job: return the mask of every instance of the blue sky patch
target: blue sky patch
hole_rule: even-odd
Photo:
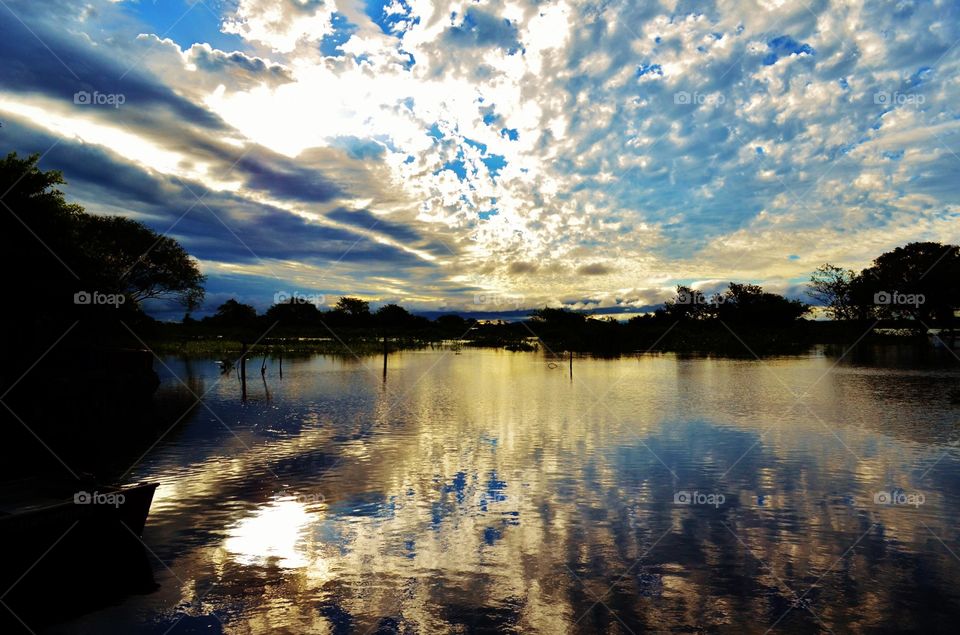
[[[450,170],[457,174],[458,178],[462,180],[466,178],[467,174],[466,167],[462,159],[457,159],[444,163],[441,169],[434,173],[437,174],[444,170]]]
[[[216,48],[227,51],[249,51],[243,40],[239,35],[222,33],[220,29],[221,19],[199,2],[187,0],[167,0],[160,2],[142,0],[138,2],[125,2],[120,5],[121,10],[150,26],[152,32],[175,41],[183,50],[197,43],[207,43]]]
[[[637,77],[641,77],[648,74],[654,75],[662,77],[663,73],[661,65],[653,63],[649,63],[647,64],[640,64],[637,69]]]
[[[481,161],[485,164],[491,175],[498,175],[502,168],[506,166],[507,162],[504,156],[496,154],[491,154],[481,159]]]
[[[320,50],[325,56],[332,57],[342,57],[344,54],[340,48],[343,44],[347,42],[358,27],[352,23],[341,13],[336,12],[331,16],[331,21],[334,31],[323,38],[320,42]]]
[[[805,54],[810,55],[814,55],[816,51],[808,44],[799,42],[790,36],[786,35],[782,35],[772,39],[768,43],[768,47],[770,51],[763,59],[763,64],[768,66],[774,64],[782,57]]]
[[[385,34],[392,35],[397,35],[400,31],[401,23],[407,22],[410,11],[410,5],[404,0],[368,0],[365,7],[365,13]],[[388,13],[386,10],[396,2],[404,11],[400,13]],[[418,24],[421,18],[417,17],[413,20],[413,24]]]

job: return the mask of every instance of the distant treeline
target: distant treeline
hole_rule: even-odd
[[[372,311],[367,301],[353,297],[341,297],[333,308],[326,311],[297,297],[274,305],[261,315],[250,305],[231,299],[221,305],[214,315],[198,321],[186,317],[180,331],[167,332],[196,337],[212,336],[246,340],[264,336],[328,338],[343,342],[360,339],[393,338],[413,344],[442,339],[458,339],[473,345],[507,347],[518,351],[538,346],[557,351],[588,351],[614,354],[647,349],[761,352],[801,350],[816,342],[842,342],[861,335],[864,328],[879,325],[898,326],[919,333],[933,327],[953,328],[960,303],[960,250],[957,246],[927,242],[912,243],[881,255],[871,266],[858,273],[824,263],[811,277],[808,293],[834,322],[812,321],[812,305],[769,292],[754,284],[730,282],[724,291],[708,294],[687,286],[677,286],[675,296],[655,311],[622,321],[563,308],[533,309],[526,319],[514,322],[480,321],[455,314],[443,315],[431,321],[393,303]]]

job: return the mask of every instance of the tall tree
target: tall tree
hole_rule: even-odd
[[[29,286],[41,280],[55,304],[67,308],[72,302],[73,294],[78,291],[122,294],[134,304],[147,299],[173,297],[179,300],[190,310],[202,302],[204,277],[197,264],[174,239],[158,234],[141,223],[124,217],[88,215],[79,205],[68,203],[57,186],[66,183],[59,171],[40,171],[37,154],[22,159],[13,152],[0,161],[0,193],[4,194],[0,213],[2,232],[2,256],[9,271],[23,271],[22,281]]]
[[[253,306],[239,302],[231,298],[219,306],[215,314],[209,318],[210,323],[226,326],[251,326],[256,322],[257,318],[256,310]]]
[[[339,298],[335,306],[335,310],[340,311],[355,318],[362,318],[370,315],[369,303],[359,298],[345,296]]]
[[[205,279],[196,262],[176,240],[156,233],[141,223],[124,217],[107,217],[82,215],[79,224],[80,247],[86,259],[90,278],[97,278],[100,286],[123,293],[130,299],[138,303],[150,299],[174,297],[190,311],[197,308],[204,298],[203,283]]]
[[[848,320],[855,319],[859,316],[852,296],[852,289],[857,275],[854,271],[835,266],[829,263],[825,263],[816,269],[812,275],[809,285],[808,295],[825,307],[831,318],[835,320]]]

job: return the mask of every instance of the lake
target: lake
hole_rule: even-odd
[[[168,358],[155,364],[167,392],[195,390],[204,400],[129,472],[127,480],[160,482],[144,535],[159,588],[54,628],[55,633],[231,633],[730,632],[953,632],[960,612],[960,449],[958,445],[960,363],[948,350],[866,346],[845,355],[817,348],[807,356],[745,360],[653,354],[608,360],[577,357],[572,365],[547,355],[483,349],[402,351],[390,355],[385,379],[382,359],[321,356],[284,359],[282,380],[277,360],[268,360],[262,381],[259,360],[249,360],[246,403],[235,374],[222,375],[213,360]]]

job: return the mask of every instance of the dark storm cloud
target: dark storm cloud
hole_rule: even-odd
[[[578,275],[595,276],[605,275],[612,272],[612,269],[601,263],[594,263],[590,264],[585,264],[578,267],[576,271]]]
[[[301,167],[294,162],[267,151],[259,151],[247,154],[235,163],[234,169],[246,175],[246,185],[250,188],[269,192],[274,195],[285,199],[307,202],[327,202],[342,193],[339,188],[315,169]]]
[[[408,226],[394,223],[375,215],[367,210],[351,210],[339,208],[325,215],[330,219],[365,230],[376,231],[402,242],[417,243],[423,240],[421,235]]]
[[[4,18],[0,43],[0,88],[14,92],[36,92],[72,103],[75,94],[82,91],[124,95],[126,109],[143,109],[162,108],[170,110],[179,119],[213,130],[224,129],[225,125],[218,116],[178,95],[157,78],[138,67],[135,60],[92,46],[90,42],[63,30],[56,32],[47,29],[43,23],[32,22],[29,26],[7,14]]]
[[[322,265],[331,261],[346,263],[384,263],[388,268],[425,266],[423,261],[401,249],[380,243],[348,230],[314,223],[282,209],[250,201],[232,193],[212,191],[199,183],[185,183],[177,178],[143,170],[98,147],[69,140],[58,141],[49,134],[35,130],[19,120],[7,120],[3,128],[5,141],[22,154],[45,153],[41,161],[42,169],[60,169],[69,183],[64,189],[69,197],[87,205],[88,211],[116,213],[123,210],[159,232],[168,233],[182,242],[191,254],[203,260],[255,264],[261,259],[294,260]]]

